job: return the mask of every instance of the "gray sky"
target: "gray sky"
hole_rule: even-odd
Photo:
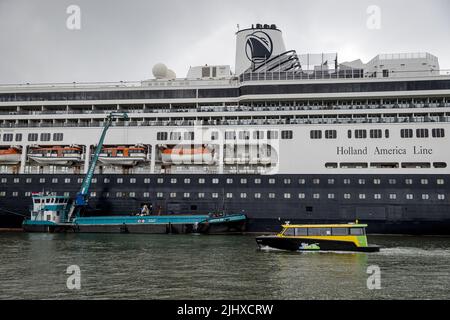
[[[243,28],[255,23],[275,23],[283,32],[287,50],[294,49],[299,53],[339,52],[339,62],[361,58],[365,63],[378,53],[427,51],[439,57],[441,69],[450,69],[450,0],[345,0],[337,1],[315,0],[311,1],[291,0],[266,1],[260,0],[131,0],[0,0],[0,83],[71,82],[137,80],[151,78],[151,67],[160,61],[175,71],[178,77],[184,77],[190,65],[215,64],[230,64],[234,71],[235,40],[236,24]],[[81,30],[70,30],[66,27],[67,7],[74,4],[81,8]],[[369,15],[366,11],[369,5],[377,5],[381,10],[381,29],[369,29],[366,23]]]

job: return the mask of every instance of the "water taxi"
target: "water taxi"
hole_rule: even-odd
[[[259,236],[255,239],[259,247],[268,247],[278,249],[294,251],[343,251],[366,252],[379,252],[380,246],[368,245],[365,229],[368,224],[361,224],[357,223],[337,224],[316,224],[304,225],[286,224],[282,226],[283,230],[279,233],[275,235],[269,235]]]

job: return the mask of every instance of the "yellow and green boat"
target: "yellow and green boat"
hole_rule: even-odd
[[[366,233],[365,230],[368,224],[350,223],[344,224],[303,224],[299,225],[293,224],[285,224],[282,231],[276,235],[269,235],[259,236],[255,239],[259,247],[269,247],[277,249],[296,251],[342,251],[365,252],[378,252],[381,247],[373,245],[368,245]]]

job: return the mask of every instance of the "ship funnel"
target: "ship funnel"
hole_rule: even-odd
[[[281,31],[273,24],[272,25],[266,24],[257,24],[251,28],[241,30],[236,33],[236,52],[235,71],[236,75],[240,75],[249,68],[253,68],[265,63],[269,59],[286,52],[286,50]]]

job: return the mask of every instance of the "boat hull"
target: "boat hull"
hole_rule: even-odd
[[[358,247],[352,242],[333,240],[312,239],[306,238],[302,238],[282,237],[274,235],[275,236],[262,236],[256,237],[256,241],[259,247],[268,247],[276,249],[294,251],[306,251],[310,252],[317,251],[338,251],[361,252],[377,252],[381,249],[377,246]]]

